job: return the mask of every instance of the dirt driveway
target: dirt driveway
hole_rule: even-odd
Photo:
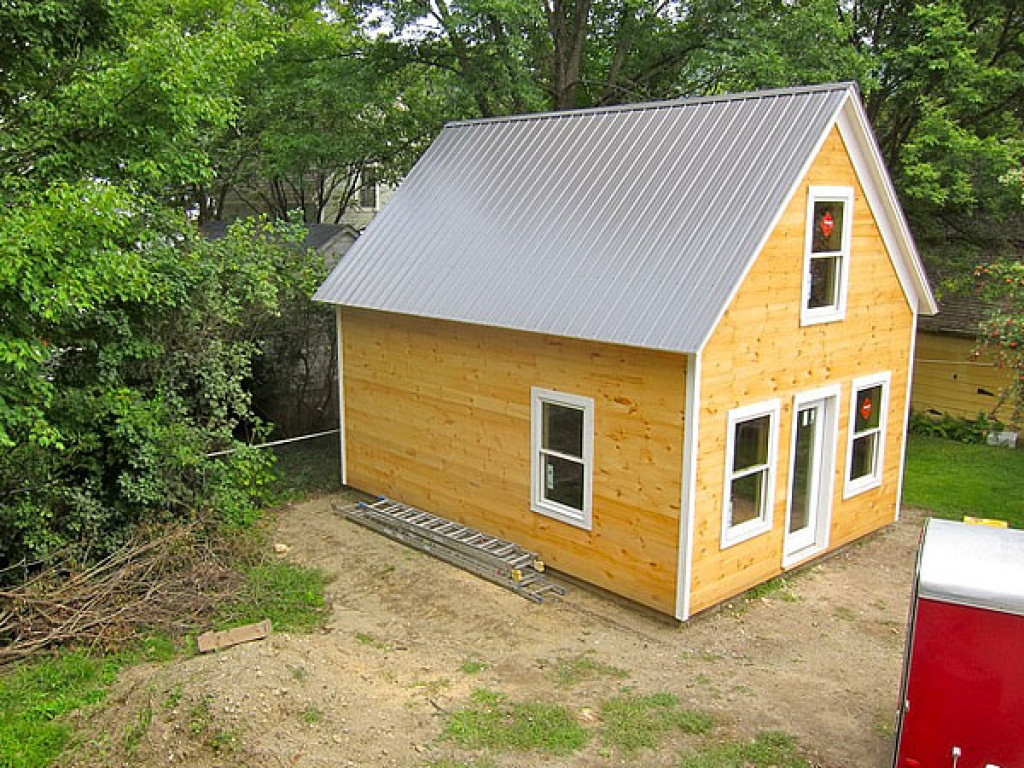
[[[683,705],[714,712],[716,738],[743,738],[767,729],[790,733],[817,763],[828,768],[881,768],[889,764],[892,725],[898,696],[907,606],[921,515],[908,510],[903,521],[786,580],[786,586],[763,598],[741,599],[682,627],[584,588],[572,587],[568,597],[539,606],[340,519],[332,509],[341,494],[286,508],[280,511],[276,540],[292,547],[287,557],[326,570],[331,611],[326,631],[311,635],[274,634],[267,640],[169,664],[135,667],[123,674],[104,710],[83,716],[89,737],[66,761],[66,765],[197,766],[388,766],[416,768],[473,757],[440,738],[447,712],[465,706],[473,690],[484,687],[515,700],[564,703],[583,723],[599,718],[600,703],[623,692],[675,694]],[[681,734],[658,748],[626,759],[593,743],[568,759],[511,753],[490,756],[495,766],[675,766],[688,743]],[[598,673],[559,681],[558,665],[582,658],[588,669],[625,670],[618,675]]]

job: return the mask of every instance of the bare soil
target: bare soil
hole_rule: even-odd
[[[624,692],[675,694],[684,706],[710,711],[715,717],[714,739],[748,738],[766,729],[790,733],[815,764],[829,768],[881,768],[889,764],[912,574],[922,515],[907,509],[901,522],[787,578],[785,587],[759,598],[740,598],[683,626],[580,585],[571,585],[568,596],[538,605],[341,519],[331,506],[347,499],[340,493],[279,510],[275,540],[291,547],[286,557],[329,573],[330,616],[324,631],[310,635],[273,634],[268,639],[201,656],[131,668],[123,673],[104,707],[77,716],[85,736],[64,761],[67,766],[338,766],[423,768],[446,760],[467,762],[479,758],[441,737],[448,713],[465,706],[475,688],[502,692],[512,700],[562,703],[598,734],[601,703]],[[500,752],[486,757],[497,766],[603,767],[616,765],[677,766],[682,752],[702,740],[679,734],[657,748],[628,756],[602,746],[599,736],[571,758]],[[558,663],[581,657],[626,671],[625,678],[601,673],[559,682]]]

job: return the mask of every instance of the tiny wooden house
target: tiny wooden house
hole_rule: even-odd
[[[343,482],[368,492],[386,495],[533,548],[558,569],[681,619],[895,520],[898,513],[915,318],[935,305],[854,85],[839,84],[621,107],[450,123],[315,296],[336,306],[340,351]]]
[[[1024,739],[1020,728],[1024,707],[1024,531],[968,525],[944,520],[930,520],[923,536],[912,600],[894,768],[919,768],[923,766],[949,766],[953,768],[1007,768],[1024,764]]]

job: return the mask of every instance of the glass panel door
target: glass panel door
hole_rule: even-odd
[[[814,545],[819,517],[822,511],[821,487],[823,464],[823,428],[826,418],[826,400],[817,400],[801,405],[796,411],[792,461],[792,476],[790,494],[790,507],[787,526],[786,553],[790,554]]]

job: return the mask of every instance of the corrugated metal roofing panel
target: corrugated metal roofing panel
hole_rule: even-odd
[[[316,294],[318,301],[644,347],[687,352],[696,351],[711,329],[853,86],[841,84],[745,94],[737,96],[450,123]]]
[[[918,578],[918,593],[920,597],[949,603],[1024,615],[1024,531],[989,527],[936,519],[928,521],[922,544]]]

